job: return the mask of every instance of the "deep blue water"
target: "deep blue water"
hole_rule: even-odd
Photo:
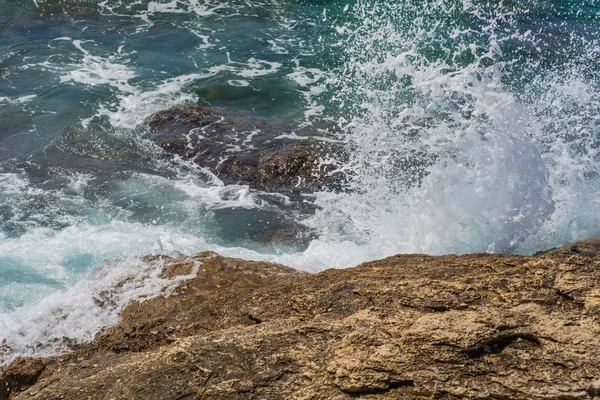
[[[114,322],[119,307],[131,298],[156,294],[168,283],[159,279],[116,290],[113,285],[128,277],[140,277],[144,268],[138,257],[152,252],[191,254],[205,249],[250,259],[267,259],[311,271],[351,265],[401,252],[440,254],[478,251],[528,253],[600,234],[599,158],[600,134],[599,37],[600,5],[593,1],[360,0],[342,1],[261,0],[0,1],[0,336],[15,352],[53,351],[65,337],[86,340],[103,326]],[[254,115],[283,127],[281,136],[336,141],[350,150],[350,161],[341,169],[349,176],[346,192],[326,191],[305,197],[317,209],[308,213],[297,204],[277,205],[245,186],[228,186],[206,179],[191,163],[168,157],[147,138],[146,119],[159,110],[195,103]],[[113,289],[116,309],[100,309],[92,298]],[[264,232],[289,229],[285,240],[265,240]],[[311,231],[313,240],[294,240],[294,226]]]

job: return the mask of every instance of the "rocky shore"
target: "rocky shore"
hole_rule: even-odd
[[[210,252],[166,261],[163,275],[172,277],[198,271],[193,278],[182,282],[175,293],[141,303],[133,302],[122,311],[120,323],[100,333],[95,340],[58,357],[43,359],[16,359],[0,376],[0,399],[447,399],[470,398],[509,399],[595,399],[600,395],[600,240],[587,240],[533,256],[476,254],[461,256],[398,255],[345,270],[329,270],[316,274],[304,274],[281,265],[227,258]]]

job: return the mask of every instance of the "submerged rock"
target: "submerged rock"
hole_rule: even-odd
[[[17,360],[0,376],[0,399],[150,399],[348,399],[355,398],[418,399],[499,398],[512,399],[594,399],[600,394],[600,240],[587,240],[531,257],[482,254],[455,256],[398,255],[345,270],[328,270],[311,276],[280,265],[227,258],[205,252],[189,258],[169,259],[164,271],[165,276],[187,275],[197,267],[196,277],[183,281],[173,295],[130,305],[123,310],[120,323],[98,335],[94,341],[58,358]]]
[[[280,216],[266,224],[262,220],[252,224],[258,231],[254,233],[248,230],[240,232],[237,221],[234,229],[248,238],[262,244],[275,242],[305,248],[315,236],[313,230],[296,221],[303,219],[297,215],[305,216],[314,213],[315,205],[305,195],[321,190],[340,190],[345,183],[345,175],[337,169],[347,161],[347,155],[342,145],[318,140],[305,136],[292,139],[285,137],[291,131],[289,126],[240,112],[206,107],[193,106],[182,108],[173,108],[156,113],[148,121],[149,138],[168,153],[190,161],[211,172],[227,185],[246,185],[260,193],[256,196],[280,212]],[[235,232],[230,231],[224,236],[242,242],[244,238],[236,238]],[[215,211],[217,219],[228,210]]]
[[[293,139],[282,137],[288,132],[289,127],[278,125],[263,119],[239,112],[194,106],[186,108],[175,108],[159,112],[149,119],[148,128],[151,134],[149,138],[169,153],[178,155],[208,169],[226,184],[245,184],[254,189],[271,192],[290,193],[304,193],[324,189],[335,189],[341,187],[344,177],[338,169],[348,158],[342,146],[316,140],[308,137]]]

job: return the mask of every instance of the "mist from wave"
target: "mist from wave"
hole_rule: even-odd
[[[338,105],[351,111],[337,120],[354,158],[350,170],[350,193],[341,195],[321,194],[318,203],[324,208],[310,221],[334,241],[350,237],[380,257],[401,252],[438,254],[480,252],[514,252],[526,254],[599,234],[598,168],[599,122],[598,71],[594,67],[598,54],[597,30],[571,27],[568,18],[584,9],[535,9],[536,3],[523,2],[508,6],[476,2],[427,1],[417,4],[362,1],[346,11],[354,15],[356,23],[339,27],[349,60],[328,83],[335,88]],[[555,21],[545,14],[553,10]],[[598,11],[587,9],[596,19]]]

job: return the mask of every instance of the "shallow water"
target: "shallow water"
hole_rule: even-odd
[[[158,278],[140,281],[144,268],[138,257],[150,253],[193,253],[207,249],[242,258],[271,260],[309,271],[344,267],[401,252],[438,254],[483,251],[525,254],[600,234],[599,157],[600,102],[598,78],[600,5],[593,1],[489,1],[462,0],[390,1],[212,0],[134,1],[0,1],[0,338],[18,354],[53,352],[68,340],[87,340],[102,327],[114,323],[119,308],[133,297],[157,294],[166,283]],[[144,121],[159,109],[190,104],[210,105],[262,117],[282,127],[281,136],[339,141],[350,150],[350,162],[342,168],[348,179],[346,191],[310,194],[304,198],[318,207],[309,213],[293,201],[277,204],[245,186],[227,186],[185,161],[166,156],[149,140]],[[103,310],[92,299],[127,277],[137,284],[114,293],[116,306]],[[311,236],[295,235],[298,222],[311,231]],[[286,232],[273,241],[271,231]]]

